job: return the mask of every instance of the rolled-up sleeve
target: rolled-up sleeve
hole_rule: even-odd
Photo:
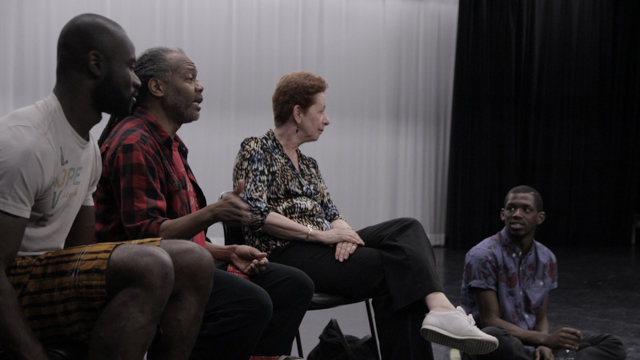
[[[495,260],[493,258],[491,253],[478,249],[471,249],[466,256],[463,274],[464,278],[463,282],[470,291],[473,288],[497,291],[498,287],[498,271]]]

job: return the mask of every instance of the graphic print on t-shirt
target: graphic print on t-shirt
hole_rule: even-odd
[[[60,200],[70,199],[78,195],[78,188],[81,183],[81,178],[82,166],[72,167],[74,166],[69,165],[69,161],[65,158],[63,148],[60,146],[60,170],[57,176],[52,181],[50,185],[50,190],[52,194],[50,204],[48,207],[49,211],[42,213],[40,217],[32,224],[37,227],[44,227],[54,212],[54,209],[60,204]]]

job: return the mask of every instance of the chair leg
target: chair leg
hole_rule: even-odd
[[[377,360],[380,360],[380,356],[378,347],[377,336],[375,329],[373,315],[372,317],[372,312],[370,303],[370,299],[367,299],[365,302],[367,313],[368,318],[370,327],[371,335],[374,340],[375,348],[376,346],[376,351],[375,355]]]
[[[301,342],[300,333],[298,329],[296,337],[296,343],[298,351],[298,356],[302,358],[304,357],[303,354],[302,346]]]

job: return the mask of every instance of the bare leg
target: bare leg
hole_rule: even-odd
[[[443,292],[434,292],[434,293],[428,294],[425,298],[425,302],[430,311],[446,311],[455,310],[455,308]]]
[[[160,247],[166,251],[172,259],[175,276],[174,287],[166,306],[160,322],[160,330],[148,351],[148,359],[188,359],[196,339],[200,327],[205,306],[210,295],[213,279],[213,260],[210,254],[202,247],[192,242],[175,240],[166,240],[161,243]]]
[[[111,255],[106,273],[106,281],[107,291],[110,297],[110,301],[100,315],[94,327],[89,353],[89,358],[98,360],[105,359],[142,359],[155,334],[158,322],[172,291],[174,282],[174,271],[171,259],[167,252],[155,246],[133,245],[121,245],[116,247]]]

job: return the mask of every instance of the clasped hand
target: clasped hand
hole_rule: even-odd
[[[364,242],[357,233],[357,232],[349,228],[336,228],[322,232],[323,236],[321,237],[320,242],[331,246],[335,245],[336,249],[335,254],[335,259],[342,262],[348,259],[350,255],[354,253],[358,246],[364,246]]]
[[[239,245],[232,254],[229,260],[237,269],[249,275],[255,275],[265,270],[269,262],[267,258],[267,254],[259,251],[258,249],[245,245]]]

